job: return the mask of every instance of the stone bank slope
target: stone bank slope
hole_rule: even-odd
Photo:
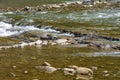
[[[89,47],[98,49],[106,51],[119,51],[120,49],[120,38],[111,37],[97,34],[90,33],[92,34],[86,34],[78,32],[74,32],[61,29],[59,29],[52,27],[48,27],[47,29],[46,27],[44,31],[43,28],[41,32],[41,29],[36,30],[32,30],[26,31],[20,34],[15,34],[7,37],[12,40],[16,40],[20,42],[16,43],[16,42],[11,43],[11,41],[8,41],[8,43],[4,43],[3,45],[4,40],[0,45],[2,46],[0,46],[0,50],[10,48],[24,48],[26,46],[36,46],[34,45],[41,47],[39,46],[43,46],[52,45],[52,46],[57,45],[69,47]],[[49,32],[49,30],[52,30],[54,32]],[[45,31],[47,31],[48,29],[48,32]]]
[[[23,11],[29,11],[27,12],[31,11],[29,12],[36,11],[50,11],[48,10],[52,11],[50,10],[54,11],[53,10],[57,11],[55,10],[59,11],[64,10],[67,8],[69,8],[73,9],[71,8],[83,10],[86,9],[88,9],[92,7],[93,8],[108,8],[112,7],[117,8],[115,7],[120,7],[120,1],[118,0],[112,1],[108,0],[110,1],[104,0],[88,0],[80,1],[82,0],[78,1],[70,1],[62,3],[50,4],[45,4],[39,5],[35,7],[26,6],[23,8],[17,9],[10,7],[9,7],[6,9],[1,9],[1,11],[14,11],[18,12]]]

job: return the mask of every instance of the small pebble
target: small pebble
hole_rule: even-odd
[[[104,76],[106,77],[110,75],[111,74],[105,74]]]
[[[33,60],[38,59],[34,56],[30,58]]]
[[[109,72],[106,70],[102,72],[106,73],[104,74],[107,74]]]
[[[112,75],[115,76],[117,76],[117,74]]]
[[[120,70],[116,73],[119,74],[120,74]]]
[[[92,66],[91,69],[94,70],[98,70],[98,67],[94,66]]]
[[[16,66],[12,66],[14,70],[16,67]]]
[[[113,65],[115,63],[110,63],[108,64]]]
[[[81,59],[80,61],[82,61]]]
[[[51,64],[47,62],[44,62],[44,65],[47,66],[51,66]]]
[[[28,71],[24,71],[25,74],[28,74]]]
[[[32,79],[35,80],[40,80],[38,79]]]
[[[15,73],[11,73],[12,76],[15,77],[16,77],[16,74]]]

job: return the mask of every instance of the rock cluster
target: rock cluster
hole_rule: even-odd
[[[46,33],[44,34],[39,31],[37,32],[38,31],[33,31],[25,32],[19,35],[14,35],[10,37],[16,39],[17,39],[21,41],[19,44],[14,44],[10,46],[11,45],[7,46],[3,46],[5,45],[0,46],[0,50],[4,49],[13,48],[19,48],[17,47],[24,48],[26,46],[31,46],[35,45],[38,46],[53,45],[71,45],[69,44],[76,45],[81,45],[82,47],[82,44],[84,48],[84,46],[88,47],[87,46],[95,47],[101,49],[103,49],[108,50],[106,49],[115,50],[120,50],[120,44],[119,46],[120,39],[118,38],[106,36],[99,35],[93,34],[84,34],[79,32],[75,32],[59,29],[52,28],[57,31],[58,31],[62,34],[65,34],[62,36],[65,36],[66,32],[68,35],[68,33],[73,35],[74,36],[67,37],[63,37],[58,35],[55,36],[54,34]],[[117,44],[113,43],[115,42],[119,43]],[[109,43],[111,42],[112,44]]]
[[[53,41],[54,42],[46,40],[42,41],[43,40],[39,40],[32,42],[27,42],[29,43],[25,42],[21,42],[20,44],[17,44],[9,46],[0,46],[0,50],[4,49],[15,48],[24,48],[26,46],[32,46],[37,45],[35,46],[42,45],[40,46],[49,45],[66,45],[70,44],[67,39],[60,39]]]
[[[93,78],[93,71],[91,69],[84,67],[79,67],[75,65],[71,65],[73,66],[68,66],[73,69],[74,69],[76,73],[75,72],[76,78],[76,79],[80,79],[89,80]]]
[[[103,5],[107,6],[111,6],[114,5],[119,6],[120,2],[113,2],[115,3],[111,2],[103,1],[98,0],[100,1],[88,0],[85,0],[81,1],[75,1],[69,2],[71,1],[57,4],[45,4],[34,7],[25,6],[24,8],[15,10],[14,8],[8,7],[8,9],[4,10],[3,8],[3,11],[15,11],[19,12],[24,11],[30,11],[28,12],[34,11],[38,11],[51,10],[56,9],[54,10],[65,8],[71,6],[80,6],[86,8],[95,6],[94,7],[97,5],[97,6],[100,5],[98,6],[102,5],[103,7]]]
[[[46,63],[45,61],[43,66],[35,66],[36,69],[44,70],[46,73],[52,73],[58,70],[57,68],[51,66],[51,64],[47,62]]]
[[[62,70],[65,76],[66,75],[67,76],[68,75],[77,77],[74,79],[78,79],[89,80],[93,78],[93,71],[91,69],[84,67],[79,67],[75,65],[72,65],[67,68],[62,68],[64,69],[60,68],[56,68],[51,66],[52,65],[47,62],[43,63],[46,65],[42,66],[35,66],[36,69],[44,70],[46,73],[52,73],[58,70]]]

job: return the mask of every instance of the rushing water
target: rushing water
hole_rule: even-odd
[[[1,12],[0,19],[1,20],[7,21],[9,20],[13,20],[13,22],[15,17],[17,18],[18,16],[18,22],[16,22],[16,24],[24,22],[34,23],[35,20],[38,20],[44,22],[57,22],[55,21],[63,23],[66,22],[75,22],[82,23],[89,22],[93,24],[101,25],[101,24],[105,25],[114,26],[119,26],[120,24],[120,10],[118,9],[105,9],[101,10],[89,10],[74,12],[76,11],[72,12],[63,13],[55,12],[36,12],[25,14],[27,13],[4,13],[2,14]]]
[[[14,27],[10,24],[2,22],[0,22],[0,36],[4,37],[5,36],[10,36],[11,35],[23,33],[23,32],[31,30],[38,30],[40,29],[33,27],[35,26],[14,26]]]
[[[108,30],[117,29],[119,33],[120,25],[120,10],[118,9],[101,9],[99,10],[86,10],[82,11],[66,12],[64,13],[52,11],[40,12],[30,12],[28,13],[24,12],[16,13],[10,12],[0,13],[0,36],[4,37],[5,36],[11,36],[11,35],[23,33],[23,32],[33,30],[37,30],[45,32],[50,32],[61,35],[72,36],[72,34],[60,34],[60,32],[50,28],[45,28],[48,27],[50,26],[44,26],[45,24],[40,28],[39,28],[32,23],[36,23],[38,21],[45,23],[43,22],[48,22],[61,23],[72,22],[73,24],[76,23],[88,23],[88,25],[92,25],[91,24],[94,26],[97,25],[107,26],[103,28],[105,28]],[[100,53],[100,55],[97,53],[93,54],[96,56],[100,56],[102,55],[106,56],[109,55],[114,56],[118,56],[120,55],[118,52],[117,54],[113,52],[114,53],[110,52],[112,53]],[[96,26],[96,29],[103,29],[100,27],[98,27]],[[73,26],[75,30],[77,27],[76,28]],[[27,26],[25,25],[28,24]],[[110,25],[110,29],[109,27]],[[111,28],[112,27],[114,28]]]
[[[63,36],[61,35],[70,36],[75,36],[73,34],[67,33],[61,33],[61,32],[54,29],[50,28],[52,26],[43,26],[40,28],[35,27],[37,26],[12,26],[12,24],[9,24],[4,22],[0,22],[0,37],[4,37],[13,35],[18,34],[20,34],[24,32],[32,31],[36,30],[42,32],[46,33],[44,32],[54,33],[54,35]]]

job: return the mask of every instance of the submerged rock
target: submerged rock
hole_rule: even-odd
[[[68,68],[64,68],[63,71],[64,75],[75,75],[76,71],[74,69]]]
[[[106,70],[104,71],[102,72],[106,74],[110,71]]]
[[[103,76],[107,77],[108,76],[111,74],[104,74]]]
[[[98,70],[98,67],[94,66],[92,66],[91,69],[94,70]]]
[[[40,80],[38,79],[31,79],[34,80]]]
[[[10,74],[14,77],[18,76],[14,73],[12,73]]]
[[[30,73],[26,70],[25,69],[24,74],[27,74]]]
[[[51,66],[51,64],[47,62],[44,62],[44,65],[47,66]]]
[[[88,80],[92,78],[93,78],[93,71],[91,69],[84,67],[80,67],[73,65],[68,67],[75,69],[76,73],[75,76],[76,74],[76,79],[81,79]]]
[[[13,69],[16,69],[18,67],[16,66],[12,66]]]
[[[44,66],[35,66],[36,69],[39,69],[45,71],[47,73],[52,73],[58,70],[57,68],[51,66],[51,64],[47,62],[44,62]]]
[[[47,73],[52,73],[58,70],[54,67],[48,66],[37,66],[34,68],[43,70]]]
[[[68,41],[67,39],[59,39],[55,41],[56,43],[62,45],[66,45]]]
[[[93,71],[91,69],[84,67],[79,67],[75,65],[72,65],[67,68],[63,68],[63,71],[64,75],[75,75],[76,77],[76,79],[89,80],[93,78]]]

